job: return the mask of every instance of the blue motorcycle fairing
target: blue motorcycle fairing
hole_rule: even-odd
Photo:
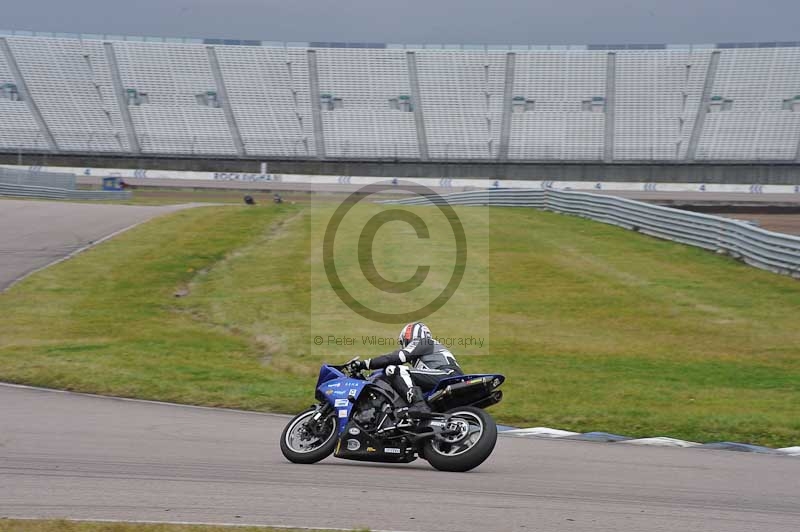
[[[344,430],[350,415],[355,401],[360,395],[369,382],[364,380],[349,378],[334,368],[324,365],[320,372],[320,378],[317,389],[320,395],[334,408],[338,421],[338,428],[340,435]],[[342,377],[337,377],[335,373],[339,373]]]
[[[318,378],[317,386],[319,386],[323,383],[331,380],[345,377],[345,374],[335,367],[327,365],[321,365],[320,372]]]

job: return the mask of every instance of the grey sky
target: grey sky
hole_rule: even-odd
[[[402,43],[493,43],[571,44],[759,42],[764,41],[800,41],[800,0],[417,0],[19,0],[0,0],[0,29],[166,36],[215,37],[285,41],[381,42]]]

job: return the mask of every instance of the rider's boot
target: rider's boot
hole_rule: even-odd
[[[422,390],[419,386],[412,386],[407,393],[407,399],[410,404],[407,410],[406,414],[409,418],[422,419],[432,417],[433,413],[430,407],[425,400]]]

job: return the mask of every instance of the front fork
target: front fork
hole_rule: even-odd
[[[310,432],[316,436],[321,435],[324,431],[324,422],[333,411],[333,407],[329,403],[325,402],[315,405],[315,413],[306,423],[306,427]]]

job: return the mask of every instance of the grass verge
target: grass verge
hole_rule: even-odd
[[[451,303],[428,320],[435,333],[453,336],[485,333],[489,345],[453,348],[467,372],[496,371],[507,374],[506,399],[491,411],[503,422],[521,425],[543,425],[578,431],[603,430],[634,436],[666,435],[698,441],[732,440],[778,446],[800,443],[800,330],[795,325],[800,306],[800,286],[797,281],[760,271],[697,249],[657,240],[598,223],[525,209],[471,209],[457,210],[467,227],[486,238],[483,250],[470,258],[471,269]],[[308,406],[319,362],[378,354],[384,349],[361,344],[315,346],[311,339],[320,331],[336,331],[356,338],[371,334],[391,338],[398,326],[364,322],[342,307],[326,287],[316,242],[325,225],[308,204],[273,207],[211,207],[184,211],[152,221],[79,256],[29,278],[0,296],[3,327],[0,337],[0,379],[49,387],[206,405],[292,412]],[[391,278],[406,279],[411,272],[396,253],[399,235],[387,233],[376,241],[376,265]],[[357,270],[356,262],[345,269],[345,280]],[[344,234],[358,240],[357,228]]]

